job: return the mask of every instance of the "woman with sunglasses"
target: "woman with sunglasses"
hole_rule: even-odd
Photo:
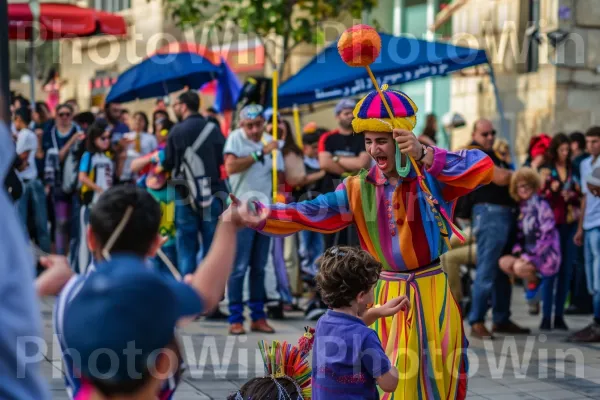
[[[465,150],[454,153],[421,144],[412,132],[416,123],[417,106],[405,93],[387,89],[384,84],[383,92],[396,118],[390,118],[377,92],[371,92],[356,105],[352,125],[355,132],[364,134],[366,150],[376,165],[344,180],[335,191],[305,202],[271,205],[266,223],[248,225],[267,234],[288,235],[301,230],[310,230],[328,233],[336,232],[352,224],[356,226],[362,247],[383,264],[383,271],[375,288],[375,304],[383,304],[390,299],[403,295],[410,296],[411,311],[375,321],[372,327],[377,333],[392,363],[404,378],[390,398],[398,400],[429,399],[464,399],[466,395],[467,367],[467,343],[458,306],[453,298],[438,258],[447,251],[451,230],[460,233],[450,221],[456,199],[491,181],[493,173],[493,162],[481,150]],[[409,162],[407,155],[415,161],[416,168]],[[265,207],[258,203],[258,209],[262,211]]]
[[[90,208],[98,199],[101,194],[112,186],[116,169],[114,163],[113,155],[109,152],[111,145],[111,135],[109,125],[102,121],[96,121],[88,130],[86,142],[86,151],[81,158],[79,169],[79,181],[81,185],[80,194],[81,199],[80,220],[79,230],[80,234],[78,262],[80,273],[84,274],[91,260],[91,256],[88,249],[86,236],[89,219]]]
[[[73,123],[73,108],[67,104],[61,104],[56,109],[56,117],[54,125],[44,133],[42,141],[45,154],[45,181],[48,193],[52,198],[54,205],[55,227],[55,252],[62,255],[67,254],[71,236],[76,236],[76,230],[72,228],[73,216],[76,212],[77,203],[76,193],[65,193],[62,188],[63,171],[68,153],[76,144],[84,139],[85,135],[77,124]]]

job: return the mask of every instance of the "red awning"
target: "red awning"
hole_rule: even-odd
[[[118,35],[125,35],[127,31],[126,22],[122,16],[93,9],[83,8],[69,4],[44,3],[40,5],[40,22],[41,36],[42,40],[49,40],[73,37],[83,37],[97,34]],[[25,3],[8,4],[9,40],[29,40],[31,36],[31,28],[33,17],[29,4]]]

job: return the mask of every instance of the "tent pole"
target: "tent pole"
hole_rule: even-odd
[[[0,0],[0,107],[2,108],[0,111],[0,119],[4,119],[5,123],[10,127],[10,98],[10,84],[9,86],[10,76],[9,49],[8,26],[8,5],[7,0]]]
[[[502,134],[504,138],[508,141],[510,147],[511,159],[516,166],[515,149],[516,151],[513,141],[512,136],[510,133],[509,128],[506,121],[502,103],[496,81],[495,76],[492,65],[488,63],[489,69],[490,80],[493,87],[496,101],[497,111],[499,115]]]
[[[32,0],[30,3],[30,8],[32,13],[33,19],[31,29],[31,33],[29,45],[30,65],[30,101],[33,107],[35,103],[35,86],[36,82],[35,65],[35,35],[39,33],[39,27],[40,5],[38,0]]]
[[[33,106],[35,103],[35,79],[36,81],[35,74],[35,51],[34,46],[33,31],[30,40],[29,47],[28,52],[29,50],[30,66],[30,101]]]

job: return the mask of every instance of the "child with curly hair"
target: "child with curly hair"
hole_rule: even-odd
[[[366,251],[351,247],[334,247],[327,250],[320,261],[319,270],[316,281],[323,300],[330,308],[324,316],[319,319],[316,328],[313,356],[313,378],[312,382],[313,400],[354,399],[380,399],[376,384],[385,392],[394,392],[398,384],[398,370],[392,366],[375,331],[369,328],[378,318],[390,317],[401,311],[408,311],[409,299],[405,296],[396,297],[379,307],[368,308],[374,301],[373,289],[379,278],[383,266]]]

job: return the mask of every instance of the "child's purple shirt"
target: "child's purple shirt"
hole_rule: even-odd
[[[391,364],[383,349],[380,341],[375,331],[367,327],[361,319],[339,312],[329,310],[317,323],[313,350],[312,395],[312,400],[332,400],[336,399],[351,400],[374,400],[379,399],[376,383],[377,378],[387,373],[391,368]]]

